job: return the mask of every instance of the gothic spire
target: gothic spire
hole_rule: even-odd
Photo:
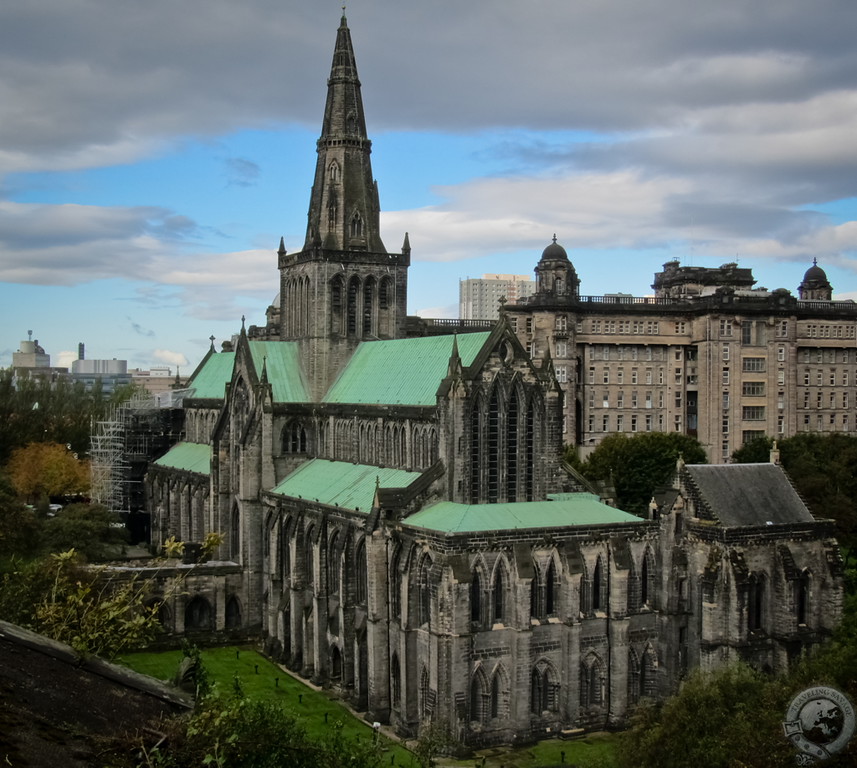
[[[337,36],[331,70],[321,135],[317,143],[318,157],[308,216],[308,227],[304,250],[319,246],[332,250],[360,250],[381,253],[386,252],[379,234],[379,207],[377,187],[373,178],[370,159],[371,143],[367,136],[360,84],[349,28],[343,14]]]

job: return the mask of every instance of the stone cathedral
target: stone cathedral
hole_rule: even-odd
[[[411,248],[406,234],[400,252],[388,253],[379,233],[379,201],[350,32],[343,16],[337,33],[303,249],[291,254],[279,243],[279,298],[268,310],[266,327],[245,329],[219,353],[212,348],[193,375],[184,405],[185,439],[151,465],[146,481],[155,543],[175,535],[191,549],[210,530],[225,534],[215,560],[172,570],[188,574],[181,590],[166,593],[160,612],[166,634],[202,638],[257,637],[271,656],[312,681],[335,690],[367,716],[412,737],[428,722],[442,723],[459,742],[477,747],[622,724],[641,698],[670,695],[688,669],[743,659],[763,668],[778,670],[829,634],[841,613],[842,577],[831,523],[812,516],[778,464],[677,467],[673,486],[654,498],[645,520],[607,505],[562,463],[564,396],[550,355],[534,361],[504,315],[493,329],[454,334],[409,332],[405,301]]]

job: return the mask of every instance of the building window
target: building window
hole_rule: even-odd
[[[721,318],[720,323],[720,337],[730,337],[733,335],[732,330],[732,325],[730,321]]]
[[[724,344],[722,347],[722,361],[729,361],[730,357],[730,348],[729,344]]]
[[[742,394],[745,396],[764,396],[765,392],[765,382],[759,381],[751,381],[742,383]]]
[[[604,415],[602,418],[602,431],[604,432],[608,432],[609,430],[609,415]]]
[[[748,357],[742,359],[742,370],[746,372],[761,372],[765,371],[765,358],[759,357]]]
[[[618,414],[616,423],[617,427],[617,432],[624,432],[624,414]]]
[[[764,577],[760,574],[752,573],[748,579],[747,588],[747,624],[748,630],[752,632],[764,629],[765,611],[765,582]]]
[[[765,406],[744,406],[742,409],[742,420],[765,420]]]

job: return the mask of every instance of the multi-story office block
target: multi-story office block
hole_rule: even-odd
[[[654,276],[654,296],[588,296],[579,294],[579,279],[564,249],[555,241],[546,248],[537,266],[536,293],[504,308],[514,330],[535,360],[549,354],[565,394],[564,427],[567,443],[577,443],[587,452],[605,436],[615,432],[676,431],[696,436],[707,449],[710,462],[726,462],[734,451],[753,437],[764,435],[787,437],[806,430],[857,432],[857,424],[852,410],[857,394],[857,350],[855,344],[857,305],[850,301],[832,301],[832,289],[823,270],[816,263],[808,270],[795,298],[787,289],[755,289],[751,270],[729,263],[718,268],[682,267],[675,260]]]
[[[497,320],[501,306],[507,302],[514,302],[532,295],[535,285],[531,278],[526,275],[498,274],[485,274],[480,278],[469,278],[459,282],[459,315],[462,320]]]

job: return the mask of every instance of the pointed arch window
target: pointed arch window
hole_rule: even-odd
[[[340,167],[337,161],[333,160],[328,166],[328,170],[329,180],[332,182],[338,182],[340,179]]]
[[[337,215],[338,211],[337,202],[335,196],[331,196],[328,206],[328,229],[335,229],[337,222]]]
[[[374,278],[370,276],[364,281],[363,288],[363,300],[362,337],[366,337],[375,335],[374,311],[376,282]]]
[[[402,584],[401,561],[402,557],[401,548],[398,548],[395,553],[391,564],[391,568],[389,576],[391,616],[395,619],[401,621],[402,605],[401,596]]]
[[[430,573],[432,562],[430,556],[426,555],[422,559],[419,566],[417,584],[418,596],[418,621],[420,626],[425,625],[430,625],[431,611],[431,584]]]
[[[431,721],[433,710],[431,698],[430,683],[429,674],[427,668],[423,666],[420,674],[418,703],[419,705],[419,713],[422,720]]]
[[[534,398],[530,398],[527,409],[524,441],[525,455],[525,495],[527,501],[534,501],[535,476],[535,432],[536,416],[535,412],[536,406]]]
[[[765,614],[765,579],[763,574],[752,573],[748,579],[747,588],[747,624],[748,630],[752,632],[764,630]]]
[[[531,594],[530,598],[531,608],[531,617],[536,618],[542,618],[542,612],[540,573],[538,565],[533,563],[533,577],[531,583]]]
[[[606,574],[604,573],[603,560],[600,554],[597,558],[593,571],[591,605],[593,611],[605,611],[607,606],[606,583]]]
[[[499,466],[499,442],[500,400],[498,388],[494,387],[489,400],[487,426],[487,502],[492,503],[498,502]]]
[[[580,706],[585,710],[602,706],[604,699],[604,686],[605,682],[604,665],[596,654],[591,654],[581,663],[580,686]]]
[[[312,540],[313,536],[313,531],[311,527],[305,534],[304,549],[304,561],[305,571],[304,573],[305,585],[311,588],[315,586],[314,573],[314,553],[313,549],[314,545]]]
[[[355,212],[352,216],[350,222],[350,236],[353,238],[359,238],[363,236],[363,222],[362,218],[358,212]]]
[[[549,563],[545,580],[545,611],[548,616],[558,613],[559,581],[554,560],[552,558]]]
[[[506,499],[510,502],[516,502],[518,490],[518,459],[519,399],[514,391],[510,397],[507,411],[506,436]]]
[[[343,303],[344,285],[341,277],[335,277],[331,283],[331,332],[335,334],[341,334],[343,326]]]
[[[355,561],[355,597],[357,605],[364,605],[367,600],[367,557],[365,539],[362,539],[358,545],[356,550]]]
[[[505,568],[502,562],[499,562],[495,570],[492,592],[493,598],[493,618],[495,623],[503,622],[505,618],[506,594],[506,585]]]
[[[503,676],[499,667],[492,676],[490,698],[490,714],[491,718],[498,718],[505,714],[502,700],[503,694]]]
[[[470,595],[470,620],[472,624],[482,624],[482,583],[478,568],[474,567],[471,574]]]
[[[340,589],[340,576],[339,535],[337,530],[331,537],[328,552],[327,564],[328,576],[328,591],[332,594],[338,593]]]
[[[477,397],[470,414],[470,501],[474,504],[479,503],[480,499],[481,450],[482,446],[481,441],[482,403],[481,397]]]
[[[487,722],[490,710],[489,697],[486,687],[486,681],[481,667],[471,678],[470,691],[470,720],[478,722]]]
[[[809,624],[810,590],[810,580],[811,574],[806,568],[801,573],[794,586],[795,592],[795,613],[798,625],[805,626]]]
[[[230,538],[230,556],[233,561],[239,562],[241,553],[240,546],[240,512],[237,504],[233,507],[231,515]]]
[[[360,287],[360,280],[355,276],[348,281],[347,300],[347,331],[348,335],[357,335],[358,302],[361,294]]]
[[[655,585],[655,573],[654,558],[650,549],[647,547],[642,560],[640,580],[640,599],[641,605],[646,606],[651,605],[654,599]]]
[[[400,665],[398,656],[394,651],[391,661],[391,705],[394,710],[400,710],[401,694],[401,678]]]

